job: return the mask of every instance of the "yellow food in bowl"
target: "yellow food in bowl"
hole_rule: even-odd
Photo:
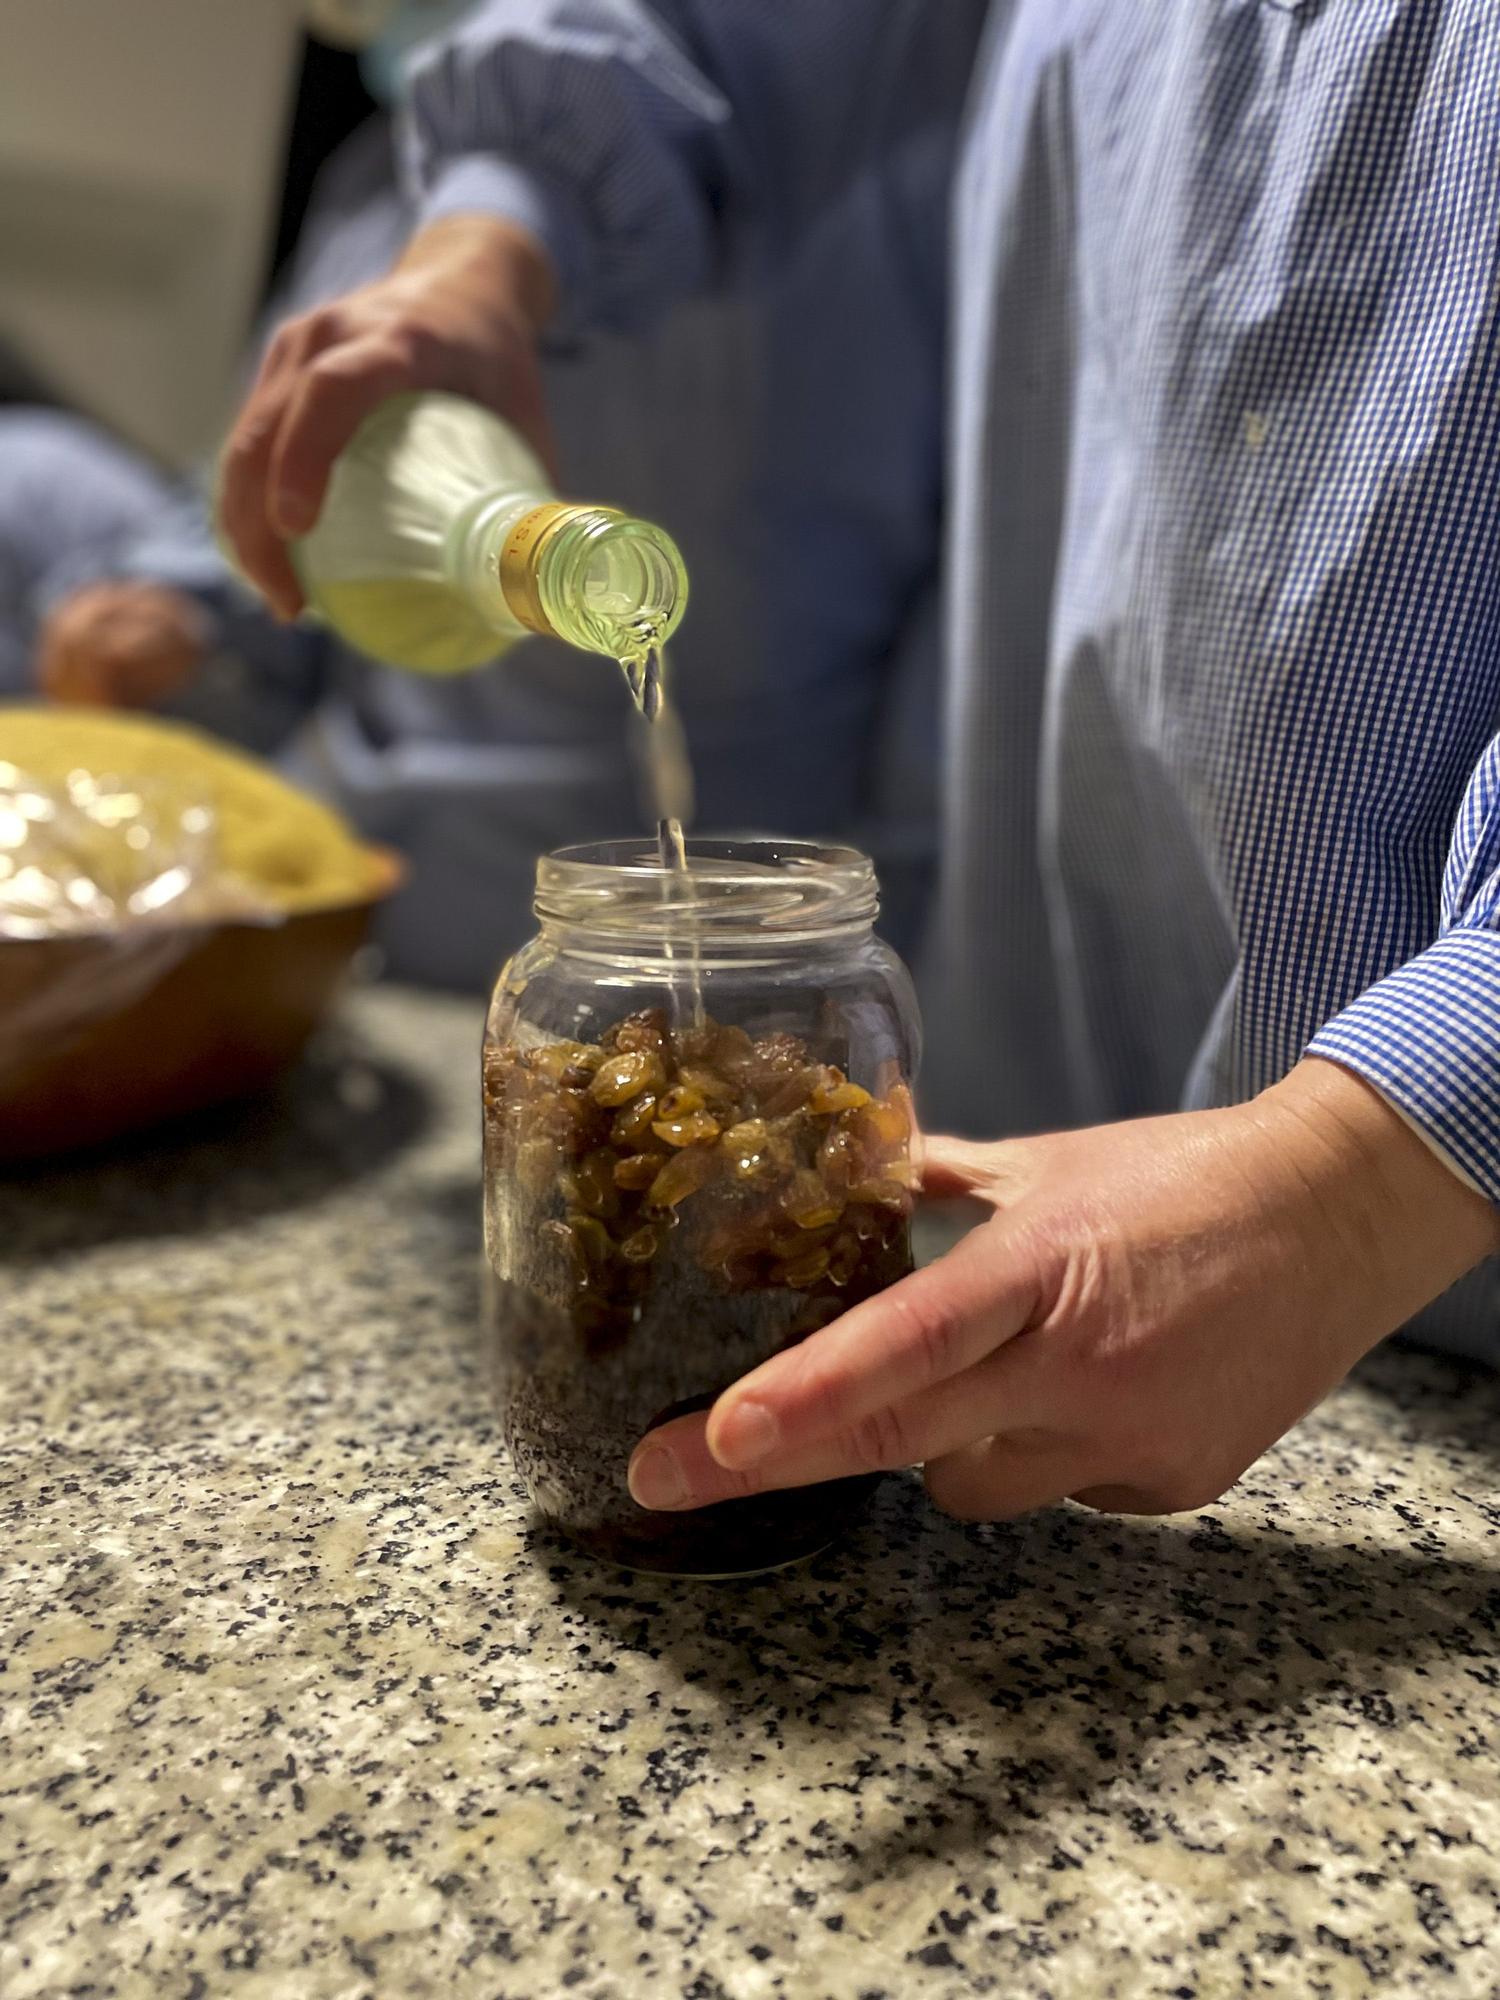
[[[376,896],[386,884],[388,864],[356,839],[334,811],[291,786],[263,764],[185,725],[107,711],[0,706],[0,761],[47,785],[63,786],[73,772],[170,787],[174,795],[210,807],[218,823],[218,865],[287,913],[352,905]]]

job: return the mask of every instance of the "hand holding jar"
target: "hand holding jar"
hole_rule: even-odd
[[[922,1463],[933,1500],[961,1518],[1000,1518],[1069,1497],[1100,1508],[1150,1513],[1199,1508],[1215,1499],[1366,1352],[1500,1242],[1495,1210],[1457,1177],[1371,1088],[1333,1064],[1309,1059],[1252,1103],[988,1146],[927,1140],[927,1187],[980,1197],[994,1212],[950,1254],[739,1381],[708,1414],[666,1426],[636,1451],[630,1481],[638,1501],[655,1508],[689,1508],[785,1486]]]

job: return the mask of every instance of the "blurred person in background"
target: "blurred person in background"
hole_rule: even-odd
[[[943,235],[929,228],[951,165],[952,133],[937,130],[926,146],[854,181],[786,267],[731,298],[682,302],[650,329],[560,331],[543,361],[564,490],[605,498],[665,524],[682,545],[693,583],[690,615],[671,652],[672,685],[692,745],[699,829],[764,828],[854,839],[881,865],[887,934],[914,953],[935,879]],[[481,988],[528,929],[536,854],[571,841],[614,836],[643,823],[639,776],[621,745],[640,737],[622,678],[606,664],[542,639],[525,642],[495,667],[453,680],[427,680],[358,659],[320,629],[277,624],[235,581],[214,542],[202,484],[175,482],[82,419],[54,409],[0,408],[0,690],[146,707],[209,727],[267,755],[337,804],[365,836],[401,848],[413,871],[379,933],[396,975]],[[292,263],[267,316],[266,337],[389,270],[413,229],[417,210],[398,170],[390,119],[376,118],[345,143],[323,171]],[[332,27],[384,24],[363,65],[377,96],[399,97],[403,64],[434,24],[471,11],[449,3],[393,10],[333,0],[316,15]],[[936,47],[933,84],[954,105],[964,90],[983,7],[958,5]]]
[[[489,0],[415,74],[408,131],[423,223],[394,277],[284,331],[243,413],[229,453],[226,513],[246,567],[285,615],[299,602],[283,543],[315,520],[332,455],[391,383],[465,390],[536,429],[543,331],[641,328],[674,302],[798,260],[852,188],[962,131],[953,185],[933,183],[926,226],[888,235],[910,296],[943,280],[915,250],[952,230],[946,552],[947,751],[939,976],[928,984],[930,1104],[979,1133],[1088,1129],[930,1148],[930,1185],[977,1195],[994,1213],[944,1259],[855,1310],[640,1447],[630,1477],[643,1504],[666,1507],[918,1461],[937,1500],[962,1515],[1000,1516],[1064,1497],[1145,1512],[1211,1500],[1375,1343],[1416,1314],[1447,1344],[1495,1356],[1500,1325],[1500,627],[1496,586],[1500,437],[1500,13],[1478,0],[1390,8],[1348,0],[994,0],[966,111],[943,87],[941,41],[955,10],[911,0]],[[900,399],[887,293],[868,299],[849,365],[880,348]],[[870,478],[900,484],[900,458],[871,417]],[[820,744],[830,780],[851,767],[843,738]]]

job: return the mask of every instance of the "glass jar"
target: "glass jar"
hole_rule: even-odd
[[[484,1059],[487,1310],[509,1445],[539,1513],[588,1549],[629,1567],[701,1576],[746,1574],[782,1566],[827,1545],[863,1505],[873,1480],[848,1480],[673,1514],[641,1510],[626,1490],[627,1460],[644,1433],[671,1417],[708,1407],[730,1382],[908,1272],[915,1163],[910,1091],[919,1042],[915,997],[901,960],[873,934],[878,898],[872,864],[856,851],[788,841],[690,840],[686,876],[663,869],[651,842],[567,849],[538,864],[538,934],[502,972],[489,1016]]]

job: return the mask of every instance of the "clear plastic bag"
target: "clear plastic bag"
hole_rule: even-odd
[[[131,1005],[187,953],[205,926],[220,922],[279,923],[281,911],[220,863],[217,821],[210,805],[170,782],[74,771],[61,784],[40,780],[0,760],[0,1081],[56,1048],[95,1020]],[[10,945],[56,945],[54,950],[10,951]]]

